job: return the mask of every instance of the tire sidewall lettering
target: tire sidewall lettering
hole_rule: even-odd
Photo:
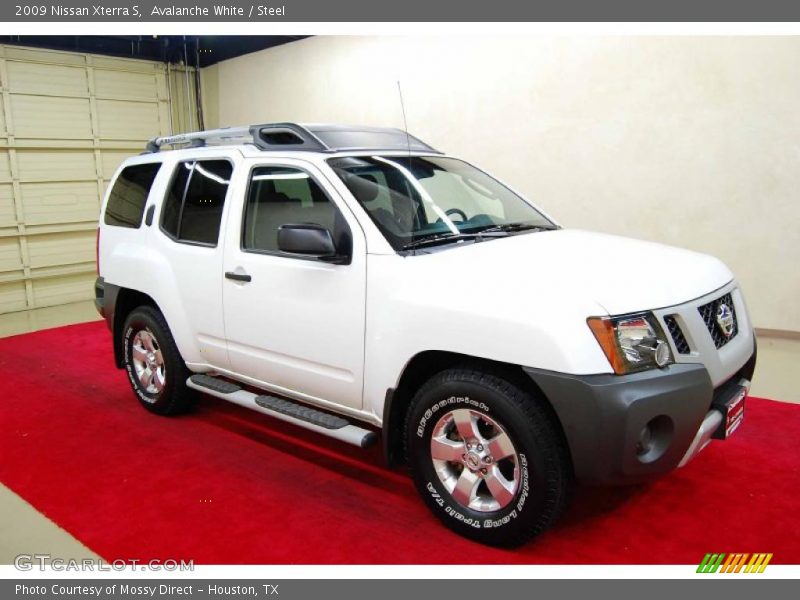
[[[468,396],[451,396],[439,401],[426,410],[422,416],[417,426],[416,434],[420,438],[424,437],[426,426],[431,419],[435,415],[444,408],[456,404],[460,404],[482,411],[487,414],[491,413],[489,407],[484,403],[473,399]]]
[[[520,486],[520,493],[519,497],[516,501],[516,509],[521,513],[530,494],[530,481],[529,466],[527,458],[525,454],[519,453],[519,464],[521,481]]]

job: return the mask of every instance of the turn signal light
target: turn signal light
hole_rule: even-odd
[[[588,319],[587,322],[595,337],[600,345],[616,374],[623,374],[627,371],[625,362],[621,354],[618,349],[616,339],[616,330],[613,321],[608,318],[593,317]]]

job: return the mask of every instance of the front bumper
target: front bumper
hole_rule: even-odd
[[[576,477],[581,481],[589,483],[629,483],[648,480],[686,464],[724,427],[724,419],[717,423],[716,407],[728,401],[742,380],[750,381],[755,367],[755,348],[751,357],[737,373],[715,389],[708,372],[702,364],[674,364],[662,369],[622,376],[607,374],[581,376],[524,368],[526,372],[550,401],[562,425],[570,450]],[[649,436],[641,437],[647,427]]]

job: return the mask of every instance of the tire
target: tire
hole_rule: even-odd
[[[557,420],[543,400],[496,376],[467,368],[455,368],[437,374],[419,389],[410,405],[406,422],[405,439],[408,461],[417,490],[434,514],[449,528],[465,537],[491,546],[510,547],[521,545],[551,526],[563,512],[570,496],[573,477],[568,451]]]
[[[123,362],[132,388],[140,402],[147,410],[159,415],[172,415],[182,413],[189,409],[194,398],[193,390],[187,388],[185,383],[190,374],[179,352],[163,315],[152,306],[140,306],[132,311],[127,317],[122,328]]]

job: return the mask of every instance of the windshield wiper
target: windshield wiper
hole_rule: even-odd
[[[516,222],[494,225],[480,231],[481,234],[486,233],[503,232],[510,233],[529,230],[544,231],[556,230],[559,227],[551,225],[536,225],[528,223]]]
[[[451,241],[472,240],[478,242],[483,241],[484,237],[494,238],[504,236],[506,232],[500,231],[490,231],[488,236],[485,236],[486,231],[452,233],[450,232],[433,235],[414,240],[402,246],[401,251],[409,250],[438,243],[443,243]]]
[[[442,233],[421,238],[411,241],[402,246],[401,250],[409,250],[433,244],[451,241],[468,240],[474,240],[480,237],[480,233],[460,233],[456,234],[452,233]]]
[[[541,231],[559,229],[555,226],[541,226],[523,223],[507,223],[488,227],[479,231],[454,233],[449,232],[427,236],[419,239],[414,240],[402,246],[401,251],[410,250],[426,246],[453,241],[468,240],[481,241],[486,237],[491,238],[502,237],[510,233],[529,230],[537,230]]]

